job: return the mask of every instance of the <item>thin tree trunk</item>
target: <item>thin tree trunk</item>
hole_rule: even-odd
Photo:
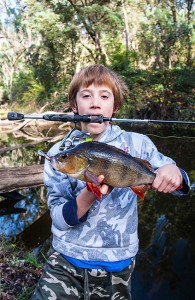
[[[188,2],[187,0],[187,18],[188,26],[187,43],[187,66],[191,66],[192,62],[191,56],[192,48],[191,36],[191,32],[189,32],[189,28],[191,21],[191,13],[193,2],[193,0],[189,0]]]
[[[130,46],[129,31],[128,22],[128,18],[125,7],[125,3],[123,2],[122,1],[122,6],[124,18],[125,26],[125,33],[126,49],[126,59],[128,65],[129,62]]]

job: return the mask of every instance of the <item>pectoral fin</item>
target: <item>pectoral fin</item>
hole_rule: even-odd
[[[97,197],[97,198],[101,200],[102,199],[102,195],[100,191],[100,187],[101,185],[99,181],[97,176],[92,172],[88,170],[86,170],[85,173],[85,177],[87,181],[86,184],[87,188],[89,191],[94,193]]]
[[[93,186],[93,184],[89,182],[86,182],[86,184],[88,191],[92,192],[96,195],[98,199],[102,200],[102,195],[100,191],[100,187],[98,186]]]
[[[98,186],[100,185],[100,183],[97,176],[92,172],[87,169],[85,171],[85,178],[87,182],[89,182],[93,183]]]

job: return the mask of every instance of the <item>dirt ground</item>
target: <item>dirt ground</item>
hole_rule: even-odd
[[[31,258],[31,262],[24,256],[24,252],[20,249],[0,245],[0,300],[24,300],[29,298],[33,291],[35,287],[42,272],[42,268],[40,264],[33,260],[33,259],[30,255],[29,259]]]

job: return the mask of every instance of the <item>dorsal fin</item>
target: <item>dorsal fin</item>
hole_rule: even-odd
[[[138,161],[139,162],[140,162],[150,169],[150,170],[154,172],[154,170],[150,163],[146,160],[144,160],[140,158],[134,157],[134,159]]]

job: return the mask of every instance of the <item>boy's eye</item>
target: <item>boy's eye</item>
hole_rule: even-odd
[[[102,95],[103,100],[104,99],[108,99],[109,97],[106,95]]]
[[[87,98],[90,97],[90,94],[85,94],[84,93],[83,98]]]

